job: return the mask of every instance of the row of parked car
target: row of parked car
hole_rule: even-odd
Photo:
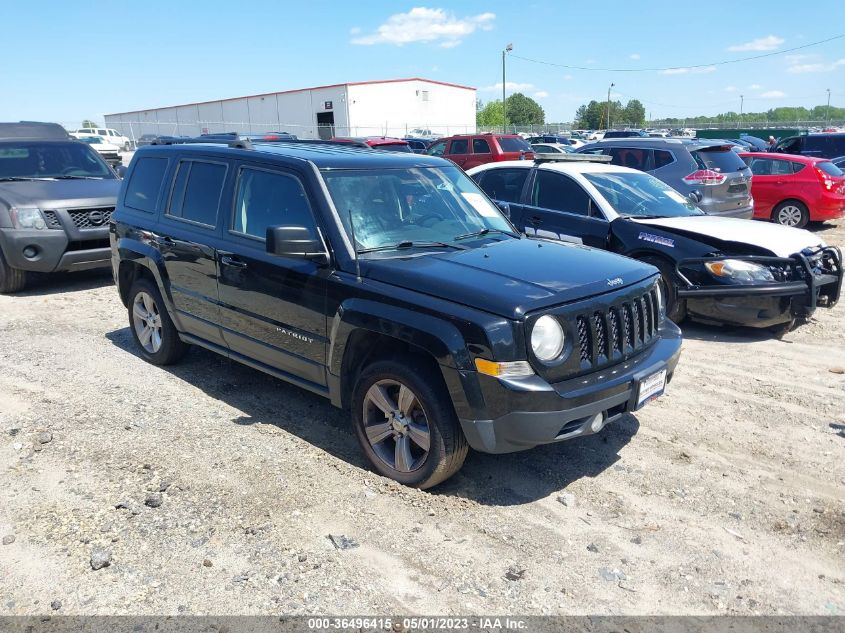
[[[430,488],[460,469],[469,448],[497,454],[589,435],[660,396],[670,382],[680,354],[681,332],[673,320],[694,319],[783,329],[838,301],[843,277],[841,253],[805,230],[705,214],[688,198],[652,174],[613,163],[613,155],[535,155],[507,135],[462,136],[469,154],[483,146],[503,157],[463,170],[451,160],[404,151],[378,151],[358,138],[339,141],[272,140],[226,135],[158,140],[137,150],[122,180],[89,145],[72,138],[57,124],[0,124],[0,292],[22,290],[30,271],[74,270],[110,265],[139,355],[157,366],[177,362],[192,345],[209,349],[330,399],[334,405],[350,410],[356,437],[374,469],[407,485]]]

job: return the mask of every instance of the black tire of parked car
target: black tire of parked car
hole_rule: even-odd
[[[159,291],[155,284],[150,279],[142,278],[135,281],[130,290],[127,305],[130,330],[137,346],[143,358],[154,365],[167,365],[175,363],[181,359],[189,349],[189,345],[182,341],[169,315]],[[144,293],[151,298],[155,305],[161,324],[161,344],[158,350],[151,352],[145,349],[136,330],[133,312],[137,298],[140,293]]]
[[[809,210],[803,203],[797,200],[786,200],[776,205],[772,213],[772,221],[779,224],[796,228],[805,228],[809,221]],[[797,223],[789,223],[788,218],[795,217],[796,211],[800,216]],[[792,209],[793,213],[781,213],[787,209]]]
[[[686,300],[678,298],[677,294],[678,280],[674,271],[674,267],[669,261],[659,257],[651,256],[645,256],[637,259],[654,266],[660,271],[661,275],[660,282],[666,306],[666,314],[667,318],[676,323],[680,323],[686,319]]]
[[[425,360],[418,357],[411,356],[401,359],[389,359],[376,361],[362,371],[355,385],[351,404],[353,423],[357,439],[368,459],[376,471],[405,485],[425,489],[436,485],[449,478],[461,468],[468,452],[468,447],[443,380]],[[415,396],[429,430],[429,450],[422,463],[410,472],[403,472],[392,467],[376,453],[366,434],[364,414],[365,400],[371,386],[392,382],[407,387]]]
[[[0,293],[4,294],[17,292],[21,290],[25,287],[27,279],[27,275],[26,271],[11,267],[6,260],[0,249]]]
[[[130,142],[127,141],[124,145],[124,148],[123,148],[125,152],[129,152],[131,150],[131,146]]]

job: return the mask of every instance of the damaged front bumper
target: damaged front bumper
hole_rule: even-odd
[[[688,314],[696,319],[756,327],[768,327],[810,317],[817,307],[833,307],[839,300],[843,281],[842,254],[838,248],[827,246],[814,249],[807,249],[788,258],[753,256],[726,256],[688,259],[677,262],[676,271],[678,282],[677,299],[685,300]],[[774,274],[776,281],[744,284],[718,282],[704,270],[704,263],[724,259],[748,261],[766,267]]]

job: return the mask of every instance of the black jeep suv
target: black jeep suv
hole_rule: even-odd
[[[23,122],[19,123],[0,123],[0,293],[18,292],[26,285],[27,271],[51,272],[80,270],[98,267],[108,267],[110,258],[108,224],[120,185],[117,175],[89,145],[71,138],[61,126],[50,123]]]
[[[176,362],[190,344],[202,346],[331,399],[334,405],[351,409],[357,439],[376,470],[407,485],[430,487],[459,470],[469,446],[485,452],[508,452],[594,433],[627,411],[635,410],[662,392],[677,363],[681,342],[680,330],[664,317],[655,267],[591,248],[522,237],[484,193],[455,165],[443,159],[310,142],[264,143],[241,140],[229,142],[173,142],[139,148],[131,162],[111,224],[113,272],[140,355],[156,365]]]

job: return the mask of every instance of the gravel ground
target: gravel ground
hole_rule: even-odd
[[[501,457],[471,453],[461,473],[429,493],[404,488],[367,470],[344,415],[320,398],[197,348],[179,365],[165,370],[144,363],[133,350],[125,311],[106,272],[40,278],[25,293],[0,299],[0,614],[389,614],[393,613],[630,614],[844,614],[845,603],[845,306],[819,312],[814,320],[779,341],[750,330],[686,325],[683,358],[666,396],[596,436]],[[845,245],[845,222],[818,228],[828,242]]]

